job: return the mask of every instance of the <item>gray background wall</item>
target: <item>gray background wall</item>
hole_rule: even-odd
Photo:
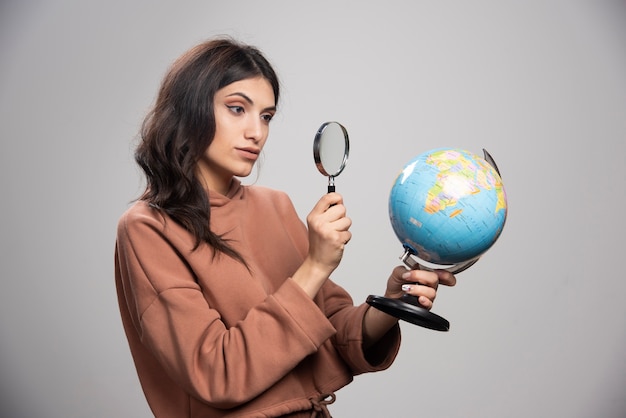
[[[169,63],[187,48],[213,35],[229,34],[262,48],[281,74],[284,94],[257,183],[288,191],[303,219],[326,187],[312,160],[312,138],[320,123],[337,119],[349,129],[353,150],[346,170],[337,181],[353,220],[353,238],[335,278],[360,302],[370,293],[380,294],[402,251],[387,220],[387,195],[397,172],[414,155],[437,146],[458,146],[479,152],[488,148],[501,168],[511,210],[503,236],[475,267],[460,275],[457,288],[441,289],[434,311],[452,321],[450,333],[438,333],[403,324],[403,345],[396,363],[386,372],[361,377],[340,392],[332,411],[336,416],[457,417],[624,417],[626,413],[626,282],[624,275],[626,112],[626,4],[622,1],[598,0],[329,2],[274,2],[26,1],[0,3],[0,198],[2,202],[0,264],[0,404],[4,417],[149,417],[120,324],[113,285],[113,250],[116,221],[143,185],[131,157],[135,135]]]

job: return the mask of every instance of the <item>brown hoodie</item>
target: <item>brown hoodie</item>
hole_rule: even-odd
[[[258,186],[242,186],[236,179],[226,196],[210,192],[212,230],[227,239],[233,248],[243,255],[250,269],[226,255],[213,256],[213,250],[206,244],[193,251],[194,238],[183,227],[142,201],[135,203],[119,220],[115,256],[115,275],[122,320],[141,384],[155,417],[277,417],[320,408],[319,401],[350,382],[355,374],[386,369],[394,360],[400,345],[399,326],[395,327],[377,344],[365,353],[362,349],[362,320],[368,305],[355,306],[346,291],[328,279],[313,301],[290,278],[306,257],[308,244],[307,231],[286,194]]]

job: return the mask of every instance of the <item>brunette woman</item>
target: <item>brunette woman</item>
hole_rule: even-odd
[[[259,186],[244,186],[237,178],[249,175],[266,142],[279,97],[279,83],[273,68],[257,49],[225,38],[209,40],[184,53],[172,66],[163,81],[155,105],[144,122],[135,159],[146,175],[146,190],[119,220],[115,257],[115,275],[122,320],[143,391],[156,417],[227,417],[330,416],[326,405],[335,399],[334,392],[350,382],[355,375],[389,368],[401,343],[397,320],[365,304],[355,305],[346,291],[330,279],[351,237],[351,221],[339,193],[323,194],[303,224],[286,193]],[[422,304],[430,309],[439,283],[453,285],[456,278],[447,272],[408,271],[403,267],[396,267],[389,278],[385,296],[397,298],[408,292],[419,297]],[[402,285],[418,281],[424,285],[407,287]]]

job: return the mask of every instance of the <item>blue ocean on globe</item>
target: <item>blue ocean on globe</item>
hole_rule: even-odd
[[[418,155],[406,164],[395,180],[389,197],[389,215],[394,232],[404,247],[421,260],[438,265],[453,265],[476,259],[486,252],[498,239],[503,229],[507,214],[507,199],[500,175],[485,159],[465,150],[453,148],[438,148]]]

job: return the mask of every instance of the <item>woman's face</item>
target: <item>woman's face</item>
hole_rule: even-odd
[[[267,139],[269,132],[269,124],[276,111],[276,105],[273,90],[270,84],[265,78],[257,77],[234,82],[217,91],[214,97],[214,107],[216,130],[213,140],[198,163],[198,174],[208,188],[223,194],[227,192],[233,176],[244,177],[249,175]]]

